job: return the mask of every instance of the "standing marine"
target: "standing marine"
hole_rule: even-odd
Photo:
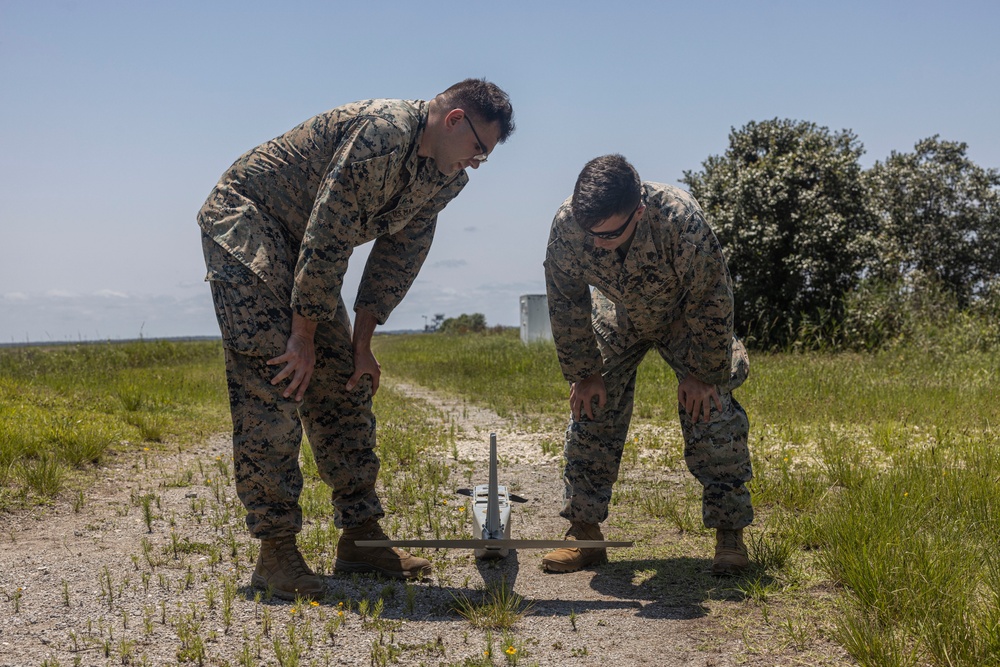
[[[621,155],[607,155],[590,160],[579,175],[572,197],[561,206],[553,221],[544,265],[551,327],[562,371],[570,386],[571,418],[566,433],[565,501],[561,516],[571,521],[565,539],[600,540],[631,419],[637,367],[650,349],[655,349],[678,376],[678,404],[686,465],[703,487],[703,522],[717,533],[712,573],[729,575],[749,566],[742,530],[754,517],[747,484],[753,476],[747,443],[749,424],[747,415],[731,393],[747,378],[749,364],[744,346],[733,335],[733,297],[731,279],[722,250],[694,198],[673,186],[641,181],[634,167]],[[549,572],[569,572],[607,561],[605,549],[579,549],[568,545],[544,556],[543,567]]]
[[[299,497],[304,483],[298,460],[304,427],[323,481],[331,487],[336,527],[343,529],[336,548],[336,571],[375,572],[398,578],[416,578],[430,573],[430,562],[398,549],[357,547],[355,540],[386,539],[378,521],[385,515],[375,488],[379,464],[372,399],[379,386],[380,368],[369,346],[376,326],[384,323],[411,286],[431,246],[438,214],[468,183],[467,168],[477,169],[514,129],[512,108],[507,93],[486,80],[465,79],[430,100],[374,99],[353,103],[322,113],[244,154],[225,172],[198,214],[209,281],[223,340],[233,428],[233,456],[237,492],[246,509],[249,533],[262,542],[251,585],[285,598],[324,596],[326,583],[307,566],[295,540],[303,525]],[[353,326],[340,291],[352,249],[374,240],[355,301]]]

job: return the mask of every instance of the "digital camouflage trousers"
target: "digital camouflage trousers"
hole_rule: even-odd
[[[588,523],[602,523],[607,517],[614,483],[617,479],[633,409],[637,367],[653,346],[674,371],[680,381],[687,374],[669,345],[646,340],[628,340],[623,350],[609,343],[606,328],[595,327],[604,362],[603,377],[607,392],[607,402],[604,408],[595,406],[593,421],[582,415],[580,420],[571,419],[567,429],[565,452],[566,464],[564,471],[565,503],[561,516],[570,520]],[[733,338],[731,376],[728,386],[717,386],[722,406],[721,412],[713,403],[709,421],[695,424],[678,402],[678,408],[685,445],[684,456],[687,467],[703,487],[702,510],[704,525],[708,528],[738,529],[750,524],[754,517],[747,483],[753,478],[748,446],[749,421],[746,412],[731,394],[748,376],[749,362],[744,344]],[[619,343],[624,339],[617,337],[614,343]]]
[[[310,384],[301,403],[281,396],[287,383],[270,384],[282,366],[268,366],[267,360],[283,354],[291,325],[291,307],[272,293],[268,286],[210,239],[203,239],[212,295],[224,343],[228,390],[232,417],[234,473],[238,496],[247,510],[246,522],[250,533],[259,540],[291,536],[301,531],[303,515],[298,501],[304,484],[299,458],[304,429],[322,480],[331,487],[335,524],[341,528],[355,527],[384,514],[375,486],[380,464],[377,454],[370,376],[364,376],[352,392],[343,388],[353,372],[352,326],[341,298],[335,322],[320,322],[315,335],[316,363]]]

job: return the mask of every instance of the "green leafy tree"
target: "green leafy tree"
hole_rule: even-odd
[[[478,333],[486,330],[486,316],[480,313],[468,314],[463,313],[457,317],[445,319],[437,329],[438,332],[448,334]]]
[[[892,153],[884,163],[877,163],[867,174],[874,207],[879,217],[877,252],[872,255],[869,270],[874,279],[906,289],[929,282],[940,285],[954,297],[959,308],[970,306],[975,297],[989,289],[1000,273],[1000,172],[977,166],[966,156],[966,143],[943,141],[936,135],[918,142],[913,153]]]
[[[856,284],[868,252],[874,219],[868,206],[859,159],[864,150],[854,134],[846,130],[835,133],[809,122],[777,119],[751,123],[731,132],[726,154],[707,158],[700,172],[685,171],[683,181],[702,206],[725,251],[734,284],[737,332],[762,347],[783,346],[795,341],[804,327],[814,329],[836,322],[842,309],[842,296]]]

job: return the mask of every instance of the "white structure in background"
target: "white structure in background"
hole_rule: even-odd
[[[520,300],[520,339],[525,344],[536,341],[553,340],[547,304],[547,295],[521,295]]]

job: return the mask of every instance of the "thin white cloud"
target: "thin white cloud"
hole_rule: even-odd
[[[468,265],[467,260],[457,259],[449,259],[435,262],[432,267],[436,268],[451,269],[460,268]]]

